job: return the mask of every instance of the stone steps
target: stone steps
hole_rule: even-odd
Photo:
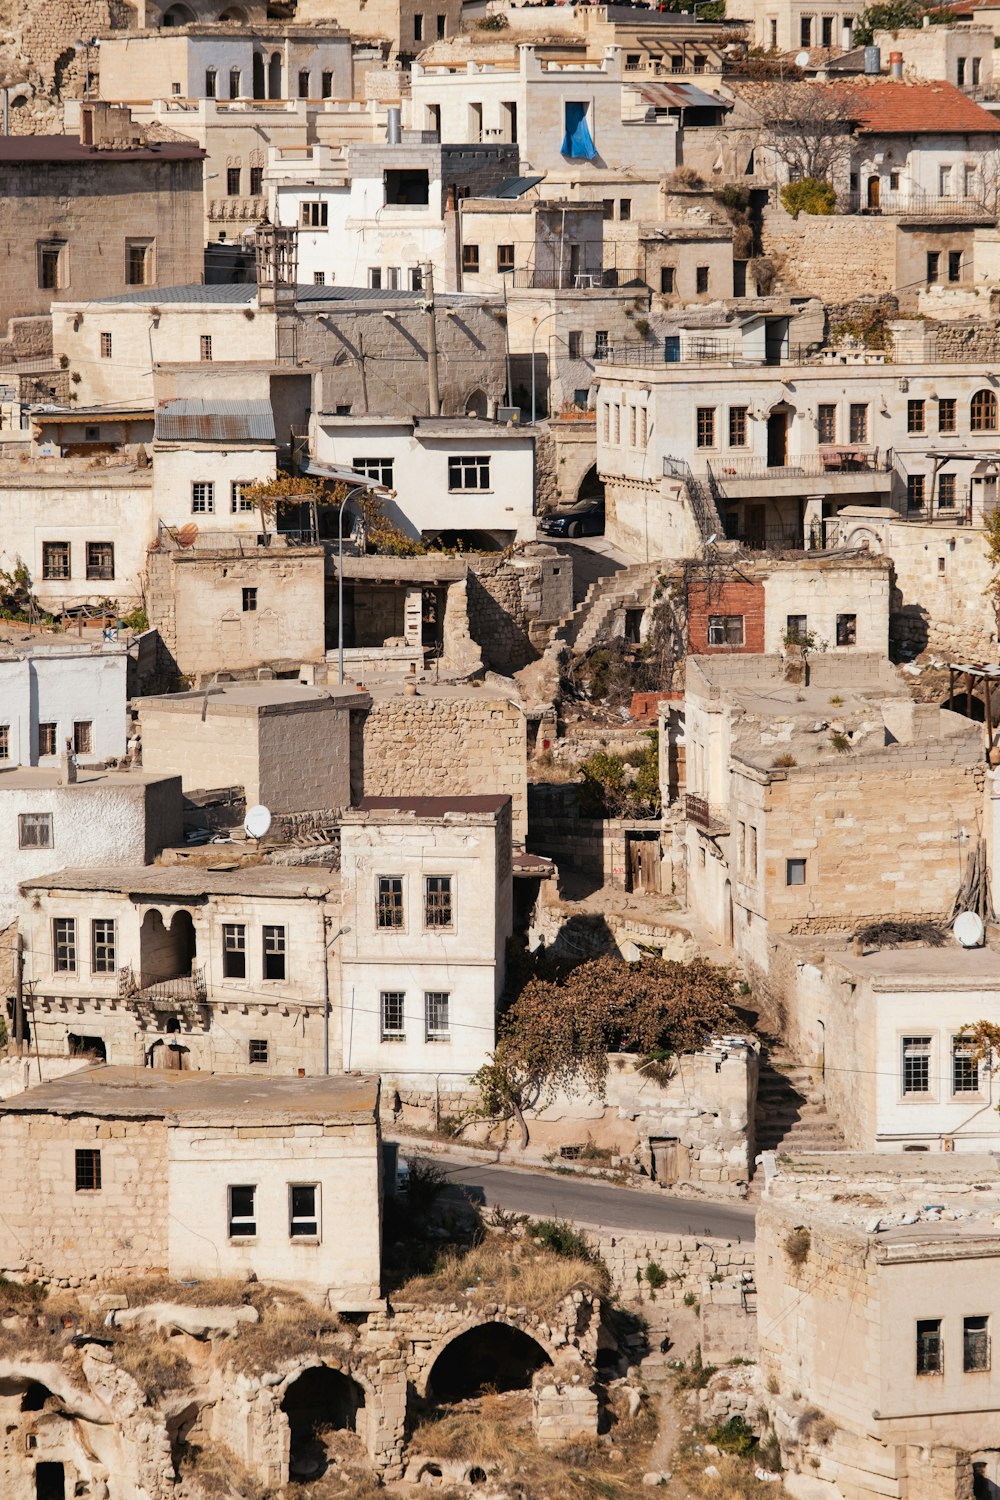
[[[838,1121],[829,1113],[824,1100],[822,1087],[812,1070],[796,1062],[780,1042],[772,1042],[763,1057],[758,1085],[756,1116],[756,1152],[773,1151],[777,1154],[797,1152],[829,1152],[846,1150],[846,1142]]]

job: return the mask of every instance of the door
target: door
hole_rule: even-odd
[[[627,889],[633,892],[660,893],[660,860],[658,836],[633,835],[629,834],[627,840]]]
[[[62,1462],[43,1461],[36,1464],[35,1471],[35,1492],[36,1500],[65,1500],[65,1483],[64,1466]]]
[[[651,1178],[662,1185],[671,1185],[676,1183],[679,1177],[678,1142],[677,1138],[650,1138]]]
[[[745,508],[743,541],[749,546],[755,548],[764,548],[766,539],[766,532],[765,519],[766,509],[763,504],[748,504]]]
[[[787,463],[788,412],[782,410],[772,412],[767,418],[767,467],[784,467]]]
[[[871,175],[867,181],[867,206],[869,210],[878,211],[880,204],[880,178],[876,175]]]

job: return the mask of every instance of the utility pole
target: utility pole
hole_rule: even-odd
[[[432,263],[428,261],[421,266],[424,306],[428,314],[429,320],[427,337],[428,359],[428,388],[429,416],[435,416],[440,413],[438,353],[434,300],[433,269]]]
[[[15,939],[15,985],[14,1026],[15,1040],[18,1056],[22,1055],[24,1040],[23,972],[24,968],[23,953],[23,938],[19,931]]]

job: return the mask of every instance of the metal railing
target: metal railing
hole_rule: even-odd
[[[127,965],[119,969],[118,984],[118,996],[135,1004],[154,1006],[190,1002],[201,1003],[208,997],[203,965],[192,963],[189,973],[181,974],[146,985],[141,984],[131,967]]]
[[[705,467],[724,491],[726,479],[744,479],[759,478],[770,479],[831,476],[845,473],[888,472],[892,467],[892,451],[881,453],[879,449],[849,448],[834,448],[800,456],[793,462],[774,464],[761,457],[743,456],[728,456],[717,464],[707,463]]]
[[[838,197],[837,208],[840,213],[893,217],[972,218],[993,218],[984,201],[974,196],[933,196],[922,192],[904,191],[879,192],[877,201],[869,201],[866,193],[856,192],[843,194]]]
[[[568,269],[556,267],[515,270],[511,278],[514,289],[550,290],[601,290],[622,288],[643,282],[640,268],[597,267]]]

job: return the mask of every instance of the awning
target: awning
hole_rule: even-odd
[[[362,487],[375,493],[382,494],[392,493],[386,486],[373,480],[367,475],[344,466],[330,465],[311,459],[302,471],[307,476],[331,480],[355,487]]]

